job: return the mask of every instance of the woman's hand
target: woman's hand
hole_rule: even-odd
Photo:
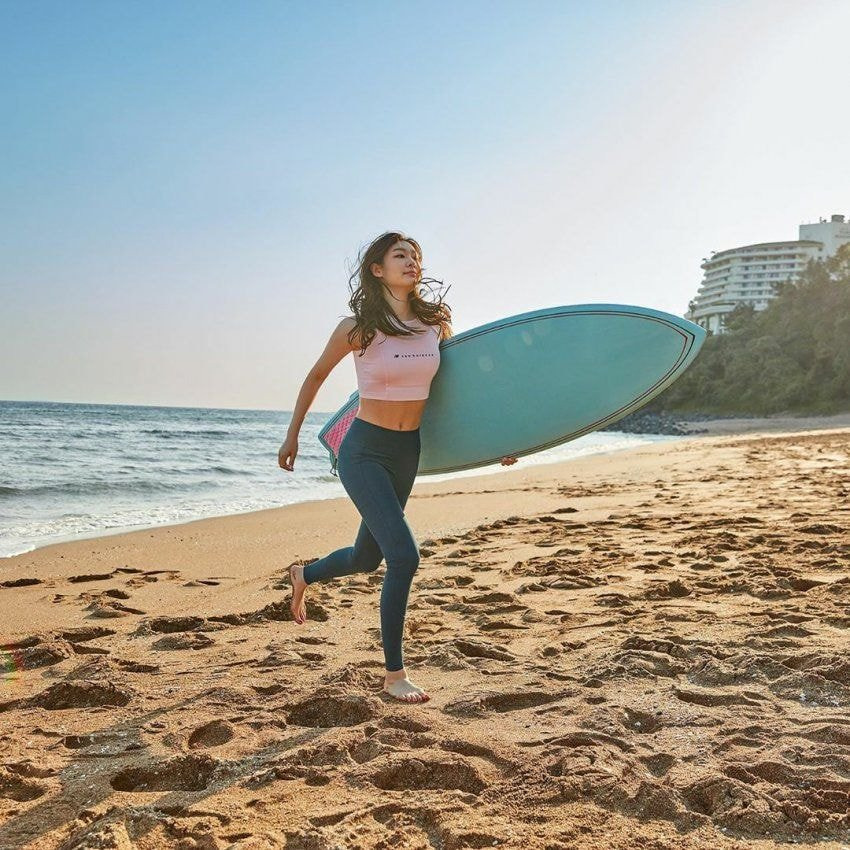
[[[517,462],[517,458],[512,456],[506,456],[501,458],[501,465],[511,465]]]
[[[298,444],[297,437],[291,436],[287,436],[278,453],[279,466],[283,469],[290,471],[294,471],[294,461],[298,451]]]

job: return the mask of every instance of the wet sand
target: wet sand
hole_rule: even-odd
[[[290,620],[286,568],[351,543],[360,518],[348,499],[322,501],[45,547],[4,561],[0,592],[6,673],[0,694],[0,847],[65,848],[547,848],[668,848],[816,846],[839,850],[850,838],[850,426],[823,430],[709,435],[524,469],[522,461],[500,474],[415,485],[406,511],[422,548],[406,621],[405,660],[410,677],[432,695],[425,705],[404,705],[383,693],[378,604],[383,571],[309,587],[305,625]]]

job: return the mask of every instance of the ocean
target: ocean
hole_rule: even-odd
[[[310,500],[346,497],[340,480],[330,473],[329,455],[316,437],[331,413],[309,412],[302,426],[294,473],[279,468],[276,454],[285,437],[292,412],[20,401],[0,401],[0,450],[3,460],[0,476],[0,558],[23,553],[48,544],[275,507]],[[450,474],[420,477],[421,481],[441,481],[618,450],[645,443],[683,439],[675,436],[611,432],[594,432],[575,440],[521,459],[512,467],[493,466]]]

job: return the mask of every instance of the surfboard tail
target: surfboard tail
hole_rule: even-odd
[[[339,449],[345,436],[349,429],[358,409],[358,405],[354,404],[350,408],[342,410],[339,416],[331,420],[319,433],[318,438],[328,451],[331,464],[331,473],[338,478],[338,461]]]

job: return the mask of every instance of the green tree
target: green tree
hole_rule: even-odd
[[[725,317],[726,333],[708,336],[700,353],[682,377],[646,407],[646,411],[687,413],[701,412],[725,415],[789,413],[798,414],[825,414],[850,410],[850,243],[846,243],[833,256],[822,260],[811,260],[798,278],[775,284],[775,296],[764,311],[757,311],[750,305],[739,305]]]

